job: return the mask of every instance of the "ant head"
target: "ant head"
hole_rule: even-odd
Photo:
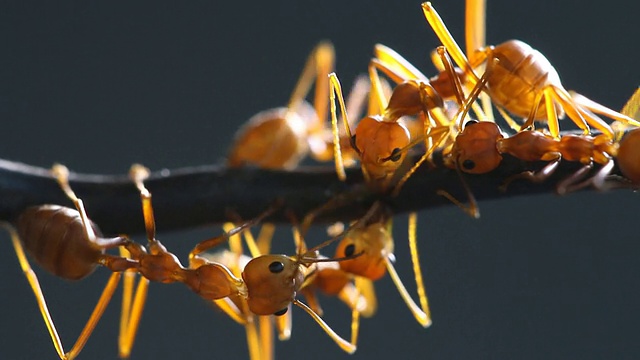
[[[408,130],[403,124],[396,122],[386,122],[377,117],[370,116],[363,119],[359,122],[355,132],[355,144],[361,155],[361,162],[367,173],[373,178],[386,178],[393,175],[402,162],[406,154],[407,147],[410,143],[410,136]]]
[[[436,107],[443,107],[444,105],[442,98],[429,82],[414,80],[408,80],[395,87],[392,93],[385,113],[385,117],[387,121],[395,121],[403,116],[412,116],[421,112],[425,112]]]
[[[340,261],[339,265],[342,270],[349,273],[365,277],[372,280],[376,280],[382,277],[386,272],[386,266],[384,258],[393,253],[393,240],[384,222],[374,222],[365,227],[352,229],[344,239],[339,244],[336,250],[336,257],[345,257],[349,258],[361,253],[361,255],[353,258]]]
[[[486,121],[479,122],[473,121],[466,124],[462,132],[456,138],[453,148],[452,153],[457,162],[457,166],[464,172],[475,174],[482,174],[493,170],[502,162],[502,157],[497,148],[496,143],[498,140],[504,138],[499,128],[495,123]]]
[[[248,301],[249,309],[254,313],[258,315],[283,315],[288,307],[293,302],[296,293],[304,281],[304,276],[298,260],[284,255],[262,255],[251,260],[246,266],[243,272],[242,276],[248,290]]]

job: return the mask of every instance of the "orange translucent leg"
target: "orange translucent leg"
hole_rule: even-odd
[[[636,127],[640,126],[640,122],[633,119],[631,115],[626,115],[626,112],[633,114],[637,113],[640,106],[640,95],[635,95],[639,97],[636,101],[637,103],[635,104],[636,110],[628,109],[623,108],[622,114],[617,112],[593,101],[580,94],[573,92],[569,92],[574,102],[575,102],[580,106],[584,107],[597,114],[603,115],[620,122],[628,126],[632,126]],[[633,107],[633,96],[625,106]]]
[[[374,47],[374,54],[375,58],[371,61],[377,60],[374,65],[397,84],[410,79],[423,80],[428,80],[428,78],[408,61],[394,50],[382,44],[376,44]]]
[[[273,316],[258,316],[258,336],[260,343],[260,351],[262,360],[270,360],[274,359],[274,347],[273,324]]]
[[[258,333],[257,321],[257,317],[250,313],[247,302],[243,300],[243,308],[242,312],[247,315],[245,317],[246,319],[245,330],[250,360],[262,360],[262,345]]]
[[[346,99],[346,110],[350,117],[350,126],[353,126],[355,121],[361,117],[371,89],[369,78],[365,75],[359,75],[356,79]],[[310,149],[312,157],[319,162],[323,162],[332,161],[334,157],[333,136],[327,138],[325,130],[314,138],[310,138]],[[352,167],[358,160],[357,153],[348,151],[342,154],[345,166]],[[339,141],[343,144],[349,143],[350,139],[346,135],[345,131],[339,131]],[[385,81],[381,81],[381,85],[383,93],[390,92],[388,83]],[[375,114],[380,114],[382,110],[375,109]],[[313,146],[317,142],[322,144],[319,146]],[[373,104],[373,102],[368,103]]]
[[[51,169],[51,173],[54,177],[65,194],[74,204],[75,207],[79,213],[82,221],[85,234],[88,240],[95,243],[96,241],[96,236],[90,223],[91,223],[86,213],[82,200],[77,197],[71,188],[68,181],[69,173],[68,169],[64,165],[58,164],[54,164]]]
[[[309,91],[314,80],[316,84],[314,98],[314,106],[317,116],[317,125],[311,129],[317,131],[324,128],[324,123],[327,117],[327,110],[328,100],[326,95],[329,89],[327,75],[334,70],[335,56],[333,46],[328,42],[320,42],[313,50],[307,61],[300,77],[289,100],[288,107],[290,110],[295,111],[305,99]]]
[[[426,328],[431,325],[431,321],[428,308],[426,301],[426,296],[424,299],[420,298],[420,303],[426,307],[418,306],[411,297],[403,284],[392,263],[388,257],[384,257],[386,267],[399,293],[413,315],[420,325]],[[416,276],[416,281],[422,281],[421,277]],[[414,271],[416,265],[414,262]]]
[[[364,299],[365,306],[362,307],[358,306],[358,309],[361,315],[365,317],[372,317],[377,311],[378,304],[374,286],[373,281],[365,277],[355,276],[355,286],[359,295]]]
[[[486,0],[466,0],[465,17],[465,35],[466,53],[469,57],[470,63],[476,63],[474,58],[476,55],[476,51],[485,47],[486,45]]]
[[[622,114],[635,119],[638,120],[640,119],[640,87],[636,89],[636,90],[622,108],[621,112]]]
[[[349,119],[346,110],[341,85],[335,73],[331,73],[329,76],[330,84],[330,106],[334,147],[334,160],[337,174],[339,179],[342,181],[346,181],[346,175],[340,145],[340,133],[338,127],[338,123],[335,102],[337,96],[342,114],[343,122],[345,129],[345,134],[352,140],[352,133],[349,124]],[[374,91],[375,86],[372,85],[372,91]],[[354,143],[352,147],[357,151]]]
[[[294,304],[301,308],[310,315],[329,337],[344,351],[352,355],[357,349],[356,344],[349,342],[337,334],[323,319],[310,308],[305,304],[294,298],[293,303]]]
[[[203,241],[199,243],[193,248],[189,254],[189,259],[191,261],[200,254],[225,242],[231,237],[242,232],[251,227],[261,222],[265,218],[271,214],[280,207],[279,203],[271,206],[266,210],[257,216],[257,217],[242,224],[219,236],[214,237]]]
[[[425,17],[441,42],[448,50],[456,64],[467,74],[468,80],[473,87],[479,80],[467,58],[449,31],[439,15],[429,1],[422,4],[423,13]]]
[[[576,103],[573,100],[569,94],[565,89],[553,86],[550,86],[545,89],[545,95],[550,96],[562,106],[570,119],[587,135],[591,134],[591,129],[589,129],[589,125],[590,125],[601,131],[609,137],[610,139],[613,138],[613,131],[610,126],[601,119],[594,115],[593,113],[589,114],[585,111]]]
[[[281,316],[275,317],[275,322],[278,333],[278,339],[281,341],[286,341],[290,339],[292,331],[292,313],[291,309],[292,305],[290,303],[287,308],[287,312]]]
[[[15,251],[22,270],[26,277],[36,298],[37,303],[44,321],[56,350],[60,359],[75,359],[82,350],[104,312],[108,304],[111,299],[119,281],[121,274],[116,272],[112,273],[93,311],[69,353],[65,353],[63,346],[47,306],[45,298],[35,273],[32,269],[26,257],[24,250],[16,232],[10,225],[5,225],[10,234]]]
[[[135,339],[146,301],[149,281],[145,278],[141,278],[138,283],[133,300],[130,299],[125,301],[124,297],[127,293],[131,294],[132,290],[127,290],[127,292],[123,292],[123,312],[121,319],[119,341],[119,354],[120,358],[129,358]],[[125,308],[125,302],[130,305]],[[125,311],[128,316],[125,318]],[[132,282],[130,286],[134,286]]]
[[[413,165],[411,169],[406,172],[396,184],[392,192],[392,196],[397,196],[405,183],[417,170],[421,166],[423,162],[427,160],[436,149],[440,148],[445,139],[448,137],[450,131],[450,127],[446,126],[444,127],[428,128],[426,136],[427,138],[436,139],[432,144],[432,146],[428,148],[418,161]],[[424,140],[418,139],[410,144],[411,147],[417,144],[414,142],[420,142]],[[405,147],[409,149],[409,146]]]

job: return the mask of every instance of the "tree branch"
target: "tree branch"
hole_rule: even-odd
[[[362,216],[374,201],[383,200],[396,213],[427,209],[451,204],[449,200],[435,193],[437,189],[444,189],[462,201],[468,201],[457,172],[443,167],[440,154],[435,154],[433,167],[423,166],[409,180],[396,198],[371,193],[365,186],[359,169],[348,169],[346,184],[337,179],[334,169],[329,167],[310,167],[292,171],[272,171],[252,168],[230,169],[220,166],[203,166],[153,172],[145,183],[153,195],[155,214],[161,230],[177,230],[230,220],[235,213],[247,219],[257,215],[277,199],[284,200],[284,208],[300,217],[334,199],[332,208],[318,214],[314,223],[354,220]],[[70,173],[70,184],[79,197],[83,199],[89,215],[107,233],[139,234],[144,231],[139,196],[136,188],[126,175],[91,175]],[[46,169],[0,159],[0,220],[13,221],[26,207],[45,203],[72,206]],[[545,163],[528,164],[506,155],[500,167],[488,174],[464,176],[477,200],[502,199],[520,196],[555,192],[557,181],[573,174],[582,165],[565,160],[550,179],[540,184],[535,184],[528,181],[514,181],[506,192],[499,191],[499,186],[510,176],[526,170],[539,170]],[[288,222],[283,210],[268,219],[272,222]]]

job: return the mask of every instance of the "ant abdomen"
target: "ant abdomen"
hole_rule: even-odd
[[[20,239],[27,250],[39,265],[54,275],[70,280],[79,280],[91,274],[97,265],[98,261],[104,250],[99,247],[94,243],[88,240],[83,225],[80,215],[77,210],[57,205],[41,205],[27,208],[17,220],[16,225]],[[91,221],[91,226],[96,234],[101,234],[97,226]]]

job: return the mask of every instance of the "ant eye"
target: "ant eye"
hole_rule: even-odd
[[[273,315],[277,316],[281,316],[287,313],[288,309],[289,308],[284,308],[274,313]]]
[[[467,170],[472,170],[476,165],[474,161],[469,159],[462,161],[462,167]]]
[[[345,256],[349,257],[354,255],[355,253],[355,246],[354,244],[350,244],[346,246],[344,250]]]
[[[399,148],[394,148],[389,158],[391,161],[396,162],[401,159],[401,152],[400,154],[401,149]]]
[[[478,121],[476,120],[470,120],[466,122],[464,127],[467,128],[465,127],[470,126],[478,123]]]
[[[270,264],[269,265],[269,271],[272,273],[279,273],[283,271],[284,269],[284,265],[283,263],[278,261],[275,261]],[[286,313],[286,308],[285,311]]]

